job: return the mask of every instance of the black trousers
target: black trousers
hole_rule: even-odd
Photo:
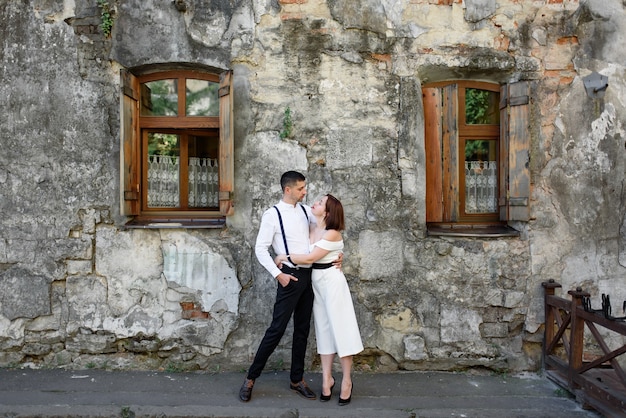
[[[298,281],[292,281],[285,287],[278,283],[276,298],[274,306],[272,321],[259,346],[247,376],[248,379],[255,379],[259,377],[268,359],[273,352],[283,336],[292,315],[294,327],[293,337],[290,379],[295,383],[303,380],[305,355],[310,328],[314,295],[311,280],[312,269],[308,268],[293,269],[287,266],[283,265],[282,271],[297,277]]]

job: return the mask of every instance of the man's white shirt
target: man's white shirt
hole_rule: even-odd
[[[309,224],[315,224],[315,219],[311,211],[310,207],[299,203],[294,206],[281,200],[276,206],[280,212],[283,223],[288,248],[290,254],[307,254],[310,252],[309,229]],[[277,255],[286,254],[283,238],[278,215],[275,208],[271,207],[263,213],[262,219],[255,246],[255,253],[260,263],[273,277],[277,277],[281,272],[275,264],[273,259],[269,252],[270,244]],[[298,267],[310,267],[310,263],[306,265],[298,265]],[[304,212],[302,208],[307,211],[308,219]],[[294,267],[291,263],[285,262],[289,266]]]

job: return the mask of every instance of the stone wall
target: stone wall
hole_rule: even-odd
[[[345,270],[352,292],[366,350],[355,359],[359,370],[431,369],[452,370],[475,367],[514,371],[540,368],[543,310],[541,282],[554,278],[567,290],[580,285],[593,296],[610,292],[616,300],[626,299],[624,213],[624,116],[626,7],[621,0],[365,0],[358,3],[350,0],[175,0],[108,0],[113,20],[111,36],[104,35],[98,1],[7,0],[1,4],[0,135],[0,366],[31,364],[48,367],[124,367],[158,369],[240,370],[247,367],[270,320],[276,283],[255,260],[253,248],[261,213],[280,198],[279,175],[292,168],[306,173],[310,198],[329,191],[343,200],[347,215]],[[235,211],[223,229],[126,229],[119,208],[120,149],[119,70],[176,62],[234,71],[235,113]],[[532,179],[531,221],[514,223],[520,238],[432,237],[425,233],[425,165],[421,85],[432,81],[467,78],[496,82],[533,81],[530,166]],[[603,99],[588,98],[581,79],[594,70],[609,77],[609,86]],[[284,368],[290,360],[290,335],[286,335],[267,367]],[[293,136],[280,139],[284,110],[292,110]],[[311,337],[308,363],[312,369],[319,367]]]

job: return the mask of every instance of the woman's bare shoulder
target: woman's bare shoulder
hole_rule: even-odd
[[[330,241],[340,241],[342,240],[342,236],[340,232],[337,230],[331,229],[326,231],[323,237],[323,239]]]

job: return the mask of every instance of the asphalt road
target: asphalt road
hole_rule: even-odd
[[[238,391],[244,377],[244,373],[183,373],[88,370],[72,371],[60,370],[0,369],[0,417],[24,417],[256,417],[357,417],[361,418],[430,417],[460,417],[501,418],[505,417],[596,418],[601,417],[593,411],[584,410],[569,394],[544,377],[533,374],[514,376],[489,374],[433,372],[358,373],[353,376],[354,388],[352,402],[346,406],[338,406],[338,390],[336,386],[331,401],[325,403],[303,399],[289,389],[289,372],[265,372],[256,382],[251,401],[247,403],[239,402]],[[313,390],[319,395],[322,374],[310,373],[304,376]],[[340,372],[335,377],[340,379]]]

